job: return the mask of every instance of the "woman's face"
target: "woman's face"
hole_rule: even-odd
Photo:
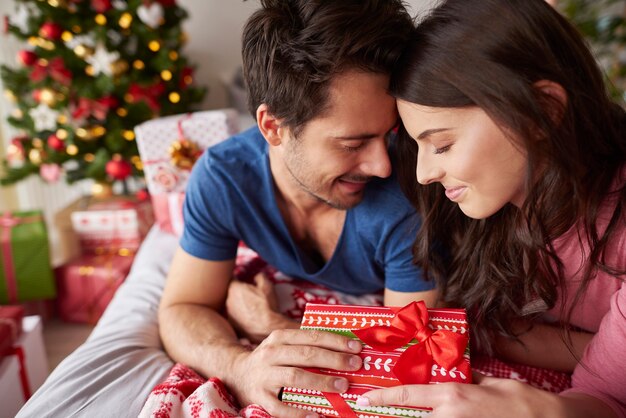
[[[446,196],[458,205],[467,216],[477,219],[487,218],[495,213],[508,203],[521,207],[526,196],[524,185],[527,166],[527,158],[523,150],[516,146],[482,109],[477,107],[457,108],[443,108],[429,107],[399,100],[398,109],[405,128],[418,145],[419,150],[417,160],[416,176],[419,183],[424,185],[439,181],[444,187]]]

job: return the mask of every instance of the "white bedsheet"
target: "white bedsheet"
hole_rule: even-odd
[[[17,418],[36,417],[136,417],[153,387],[165,380],[173,363],[163,350],[158,333],[157,310],[169,265],[178,243],[178,238],[161,231],[156,225],[147,236],[136,257],[128,278],[118,291],[86,342],[65,359],[51,374],[43,385],[18,413]]]

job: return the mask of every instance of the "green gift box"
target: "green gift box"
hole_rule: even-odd
[[[0,304],[12,304],[18,302],[54,298],[56,294],[55,282],[51,266],[47,231],[41,211],[24,211],[20,212],[5,213],[0,216]]]

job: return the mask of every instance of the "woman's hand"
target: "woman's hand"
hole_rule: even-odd
[[[376,390],[365,393],[356,401],[361,406],[398,405],[427,407],[434,409],[429,418],[467,418],[479,416],[485,418],[497,418],[504,417],[511,418],[552,417],[607,417],[615,418],[613,411],[603,402],[588,396],[564,397],[534,388],[527,384],[513,380],[488,377],[474,372],[474,384],[443,383],[439,384],[408,385]]]
[[[274,330],[278,329],[299,328],[299,323],[290,320],[278,312],[278,305],[272,282],[262,272],[254,277],[255,285],[234,280],[230,283],[226,303],[227,316],[232,326],[238,331],[239,335],[247,338],[253,343],[260,343]]]

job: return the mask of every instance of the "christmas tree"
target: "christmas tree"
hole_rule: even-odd
[[[16,12],[5,19],[6,33],[24,41],[25,48],[18,53],[18,68],[2,67],[1,73],[6,95],[16,106],[7,121],[21,133],[8,144],[1,183],[10,184],[36,173],[49,182],[55,181],[64,174],[69,183],[88,178],[101,182],[112,182],[143,174],[132,128],[140,123],[154,117],[187,112],[204,97],[205,89],[193,86],[193,67],[180,52],[186,40],[181,24],[188,14],[173,0],[16,0]]]
[[[559,8],[577,27],[590,43],[598,60],[605,71],[609,87],[614,98],[623,104],[626,100],[626,5],[624,0],[559,0],[557,4]]]

